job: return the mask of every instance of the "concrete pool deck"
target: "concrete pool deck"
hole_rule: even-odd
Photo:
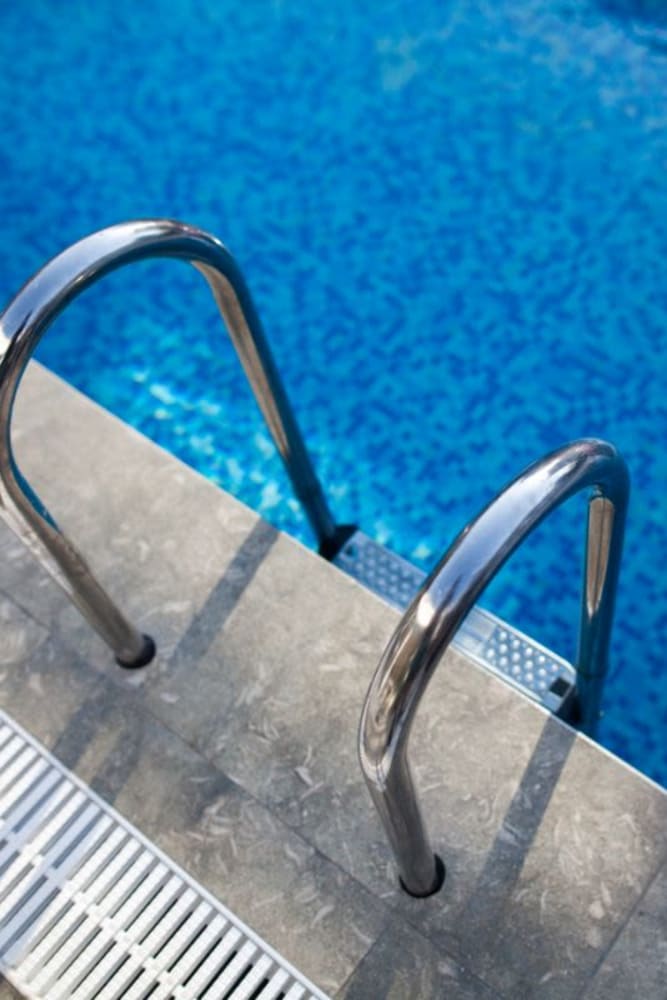
[[[337,999],[402,998],[604,1000],[667,997],[667,793],[454,652],[447,655],[430,686],[412,740],[412,756],[430,830],[448,869],[444,888],[428,900],[411,899],[399,889],[393,861],[361,776],[355,752],[358,719],[369,680],[400,615],[357,584],[45,371],[33,365],[18,399],[14,438],[20,468],[127,614],[158,642],[158,658],[140,672],[124,672],[64,595],[8,530],[0,525],[0,705],[62,761],[325,991]],[[0,998],[16,995],[5,983]]]

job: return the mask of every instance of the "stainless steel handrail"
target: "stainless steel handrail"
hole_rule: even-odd
[[[412,781],[406,752],[411,726],[429,680],[456,631],[488,583],[525,538],[552,510],[583,488],[594,488],[589,503],[577,662],[576,700],[581,728],[590,733],[595,729],[606,670],[629,489],[628,473],[624,461],[611,445],[594,439],[573,442],[533,464],[501,492],[457,538],[425,582],[394,631],[373,678],[363,708],[359,736],[359,755],[364,776],[397,860],[403,887],[414,896],[427,896],[438,890],[444,877],[444,867],[431,848]]]
[[[294,417],[245,282],[231,254],[217,239],[197,228],[169,220],[139,220],[113,226],[86,237],[53,258],[25,284],[0,316],[0,342],[5,352],[0,363],[0,514],[62,587],[124,666],[139,666],[149,661],[155,649],[151,641],[130,624],[95,578],[86,563],[60,529],[17,469],[11,447],[11,420],[15,396],[27,364],[46,329],[72,300],[104,275],[131,262],[152,258],[176,258],[188,261],[206,278],[295,490],[316,535],[322,551],[332,553],[345,530],[335,524]],[[11,341],[4,349],[3,337]]]

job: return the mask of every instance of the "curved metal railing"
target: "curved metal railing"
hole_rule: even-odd
[[[124,223],[96,232],[59,253],[25,284],[0,317],[0,386],[0,515],[29,547],[114,652],[123,666],[141,666],[150,660],[155,650],[151,639],[142,635],[124,616],[92,574],[85,561],[63,533],[22,476],[13,458],[11,442],[11,417],[15,398],[24,370],[44,332],[63,309],[85,289],[109,272],[135,261],[159,257],[185,259],[203,274],[212,292],[298,498],[303,505],[324,554],[331,555],[345,535],[345,529],[336,527],[292,412],[248,290],[233,257],[219,241],[199,229],[170,220],[147,220]]]
[[[410,728],[428,682],[457,629],[491,579],[528,534],[555,508],[581,489],[594,488],[589,503],[577,662],[576,703],[581,728],[591,734],[597,721],[607,661],[629,489],[628,473],[623,459],[610,444],[595,440],[582,440],[567,445],[529,467],[503,491],[460,534],[414,598],[390,640],[371,683],[362,712],[359,737],[359,755],[364,776],[395,855],[404,889],[416,896],[427,896],[441,888],[445,868],[432,850],[417,801],[407,757]]]

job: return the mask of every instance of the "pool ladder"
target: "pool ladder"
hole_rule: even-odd
[[[27,365],[46,329],[75,297],[106,274],[129,263],[150,258],[175,258],[190,262],[206,279],[294,488],[317,539],[320,553],[398,608],[406,610],[382,658],[364,705],[360,735],[360,755],[363,771],[397,857],[404,885],[414,895],[425,895],[437,889],[442,873],[430,849],[413,789],[406,754],[410,725],[428,680],[450,642],[557,715],[594,733],[605,676],[628,493],[628,477],[624,462],[612,446],[599,440],[576,441],[533,464],[508,486],[464,530],[428,577],[369,538],[354,526],[335,523],[290,406],[246,284],[231,254],[217,239],[195,227],[169,220],[144,220],[120,224],[89,235],[54,257],[23,286],[0,317],[0,515],[55,579],[125,667],[142,667],[154,657],[155,643],[127,620],[20,473],[11,450],[11,419],[16,394]],[[565,500],[585,487],[591,490],[577,661],[575,667],[475,604],[487,584],[532,529]]]

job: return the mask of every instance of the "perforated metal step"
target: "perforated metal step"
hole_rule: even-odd
[[[23,995],[34,1000],[206,1000],[323,1000],[327,998],[259,937],[58,762],[4,712],[0,711],[0,971]]]
[[[566,661],[494,615],[476,606],[465,619],[452,644],[484,668],[497,674],[554,713],[559,713],[574,687],[576,676],[574,668]],[[334,559],[333,563],[399,610],[406,609],[427,575],[408,562],[372,540],[362,532],[356,531]]]

